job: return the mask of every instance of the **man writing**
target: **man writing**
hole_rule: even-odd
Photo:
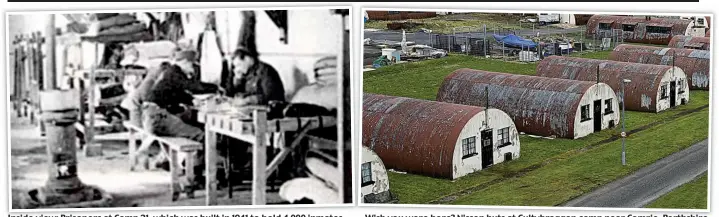
[[[232,86],[228,90],[228,94],[236,99],[236,105],[267,105],[272,101],[276,101],[285,102],[285,93],[283,84],[277,71],[271,66],[259,60],[257,53],[244,48],[240,48],[233,54],[233,75]]]
[[[254,12],[243,12],[245,18],[242,26],[239,44],[232,57],[233,73],[230,86],[227,91],[229,95],[236,98],[236,104],[243,105],[267,105],[272,101],[285,101],[285,93],[283,84],[277,71],[270,65],[259,60],[259,55],[256,48],[254,28],[255,24]]]
[[[269,106],[274,102],[285,102],[285,92],[283,83],[276,69],[268,64],[259,60],[259,55],[256,48],[254,30],[255,19],[253,12],[242,12],[245,18],[242,26],[240,38],[238,46],[232,56],[232,72],[229,79],[225,80],[224,85],[227,90],[227,95],[233,98],[233,106],[242,107],[250,105]],[[229,153],[224,152],[227,150],[235,157],[229,160],[225,160],[226,165],[225,172],[232,172],[231,168],[241,168],[250,162],[251,156],[249,152],[251,145],[245,142],[226,137],[219,137],[221,141],[218,146],[220,156],[229,157]],[[223,185],[225,180],[220,179],[220,184]]]

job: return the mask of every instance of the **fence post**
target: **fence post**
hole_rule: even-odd
[[[456,27],[454,28],[452,28],[452,40],[446,40],[449,41],[449,52],[452,52],[452,47],[454,47],[454,41],[457,40],[457,34]]]
[[[486,30],[486,24],[483,24],[484,31],[483,32],[483,39],[484,55],[486,59],[487,54],[487,50],[486,35],[487,31]]]
[[[465,55],[469,55],[469,48],[470,50],[469,43],[469,36],[465,37],[464,38],[464,51]]]
[[[506,61],[505,50],[505,43],[506,42],[502,41],[502,57],[503,61]]]
[[[430,47],[434,47],[434,44],[432,40],[432,36],[431,32],[426,33],[428,34],[428,39],[429,45]]]

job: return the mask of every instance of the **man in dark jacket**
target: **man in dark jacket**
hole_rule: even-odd
[[[273,102],[285,102],[285,93],[284,86],[277,70],[268,64],[260,61],[255,42],[255,17],[253,12],[249,11],[245,11],[241,30],[239,43],[232,56],[232,69],[230,75],[223,78],[223,85],[227,91],[227,95],[233,98],[233,105],[240,107],[248,105],[255,105],[268,106]],[[251,156],[250,149],[251,145],[245,142],[236,140],[232,138],[219,136],[221,142],[217,145],[221,158],[231,157],[224,161],[226,167],[219,172],[229,172],[232,170],[241,170],[243,166],[247,166],[250,162]],[[226,184],[224,179],[219,179],[221,186]],[[268,147],[268,153],[272,153],[272,147]],[[228,176],[229,179],[235,179]],[[270,155],[267,159],[271,159]]]
[[[160,74],[144,100],[142,107],[143,123],[143,129],[158,136],[167,136],[188,138],[200,142],[204,142],[204,131],[195,121],[185,117],[192,117],[187,115],[193,102],[193,94],[213,93],[219,90],[217,86],[212,84],[202,83],[195,79],[196,74],[194,65],[195,53],[192,51],[183,51],[176,53],[174,64],[164,63],[160,68]],[[198,156],[185,156],[197,158],[196,165],[184,165],[193,168],[198,176],[196,180],[181,180],[187,188],[187,190],[192,190],[194,185],[200,180],[204,180],[202,176],[203,151],[199,151]]]
[[[240,48],[235,51],[232,59],[233,65],[233,74],[232,85],[228,90],[228,94],[238,100],[237,105],[267,105],[272,101],[285,102],[285,92],[283,83],[280,78],[279,74],[273,67],[266,63],[259,60],[257,53],[247,49]]]
[[[164,113],[176,115],[189,111],[188,107],[192,105],[194,99],[192,94],[198,94],[218,92],[219,88],[213,84],[202,83],[195,79],[196,74],[193,62],[195,56],[193,51],[183,51],[178,53],[174,64],[163,64],[160,69],[160,75],[144,100],[143,110],[149,107],[160,112],[155,112],[158,116],[143,112],[145,122],[143,124],[145,129],[159,136],[175,136],[189,138],[198,141],[203,141],[204,134],[198,128],[199,132],[191,128],[197,128],[189,124],[185,130],[181,125],[167,125],[165,121],[171,121],[166,118],[158,118]],[[183,125],[193,120],[183,120]]]
[[[248,11],[242,12],[244,17],[242,27],[240,31],[240,38],[238,46],[233,54],[232,63],[233,66],[231,84],[228,88],[228,94],[237,99],[236,105],[267,105],[272,101],[276,101],[285,102],[285,92],[283,84],[277,71],[270,65],[259,60],[259,54],[256,46],[255,29],[256,21],[254,12]]]

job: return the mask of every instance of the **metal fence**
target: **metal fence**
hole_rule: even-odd
[[[426,45],[437,49],[441,49],[453,54],[461,54],[508,61],[533,62],[538,61],[548,56],[557,55],[564,55],[581,56],[591,52],[611,50],[617,46],[624,43],[624,36],[622,31],[599,31],[599,33],[587,35],[586,26],[570,26],[563,24],[556,26],[541,26],[530,23],[511,23],[506,26],[495,23],[491,25],[487,24],[476,26],[468,26],[456,27],[449,33],[433,33],[427,29],[417,32],[406,32],[406,42],[413,42],[417,45]],[[538,46],[527,47],[519,46],[510,46],[495,39],[493,35],[505,36],[511,34],[535,42]],[[401,31],[399,33],[400,37],[383,37],[400,39],[395,41],[377,39],[377,43],[390,47],[399,48],[398,44],[401,39]],[[379,50],[377,50],[373,55],[379,55]]]
[[[621,31],[602,32],[590,35],[586,35],[586,26],[575,27],[575,29],[563,29],[545,26],[541,27],[531,24],[522,24],[524,28],[489,27],[485,25],[477,27],[455,27],[453,33],[445,34],[413,34],[414,38],[408,36],[407,41],[414,41],[419,37],[427,37],[429,42],[425,45],[445,50],[451,53],[478,56],[509,61],[521,61],[526,62],[537,61],[547,56],[581,54],[598,51],[611,50],[624,42]],[[505,35],[513,34],[528,40],[541,43],[535,47],[521,47],[510,46],[496,40],[493,35]]]

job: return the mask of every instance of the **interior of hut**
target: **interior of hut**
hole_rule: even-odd
[[[14,108],[12,135],[12,195],[21,195],[27,190],[44,184],[47,175],[44,168],[49,162],[43,151],[47,141],[44,123],[39,121],[38,92],[52,89],[77,91],[81,114],[76,124],[78,175],[82,182],[99,186],[114,197],[111,207],[143,206],[232,205],[311,203],[351,203],[351,193],[351,156],[349,142],[349,39],[348,10],[313,9],[309,10],[262,10],[246,11],[230,9],[213,11],[89,13],[56,14],[53,19],[46,19],[44,14],[24,14],[10,15],[10,37],[14,38],[12,97]],[[199,142],[198,149],[203,157],[199,174],[186,164],[191,157],[174,158],[174,149],[183,156],[184,146],[173,144],[171,135],[155,135],[130,124],[132,117],[122,105],[139,87],[150,73],[162,70],[162,63],[174,64],[179,51],[192,51],[196,56],[191,62],[200,75],[195,79],[218,86],[219,91],[207,94],[194,94],[190,112],[191,119],[203,120],[200,129],[217,135]],[[245,47],[254,47],[258,61],[270,66],[276,71],[284,91],[283,100],[258,107],[233,104],[227,81],[235,69],[233,54]],[[136,148],[146,142],[154,144],[154,155],[170,154],[169,166],[138,164]],[[180,186],[177,194],[175,174],[196,175],[198,182]],[[47,22],[54,22],[54,40],[49,40],[40,31],[53,24]],[[13,196],[13,206],[22,206],[19,197]],[[54,69],[50,70],[46,62],[54,63]],[[234,123],[242,126],[231,129]],[[267,164],[256,164],[265,159]],[[251,140],[245,144],[238,140]],[[207,147],[224,147],[211,150]]]

